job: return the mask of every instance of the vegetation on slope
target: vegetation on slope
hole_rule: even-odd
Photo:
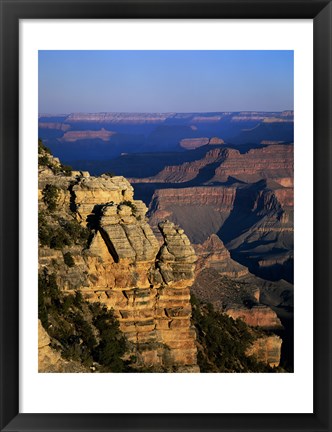
[[[201,302],[192,294],[192,319],[196,329],[197,334],[198,352],[198,362],[201,372],[234,372],[238,373],[257,372],[273,372],[274,370],[268,366],[257,362],[254,358],[246,356],[245,352],[256,337],[253,330],[248,327],[242,320],[235,320],[228,316],[215,310],[211,304]]]
[[[47,246],[53,249],[61,250],[64,246],[80,245],[83,247],[86,245],[90,235],[90,230],[84,227],[76,220],[74,214],[69,220],[60,215],[58,215],[51,211],[41,210],[38,216],[38,231],[39,241],[41,246]]]
[[[120,331],[118,322],[111,311],[99,303],[91,303],[84,301],[81,294],[78,290],[75,295],[67,294],[60,290],[56,282],[56,277],[54,273],[49,274],[45,267],[43,271],[39,276],[38,306],[39,318],[52,339],[52,347],[60,351],[62,356],[66,359],[80,362],[85,366],[95,368],[101,372],[130,372],[129,361],[122,360],[127,348],[126,340]]]
[[[64,165],[60,163],[57,159],[53,158],[53,157],[49,148],[43,144],[42,140],[38,138],[38,164],[41,166],[48,167],[54,174],[58,174],[60,173],[63,175],[70,176],[72,172],[72,167],[68,165]]]

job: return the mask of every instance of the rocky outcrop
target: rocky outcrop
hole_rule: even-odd
[[[243,276],[234,277],[223,272],[222,262],[213,266],[208,266],[198,271],[194,282],[191,288],[193,295],[207,303],[210,303],[218,310],[225,313],[235,319],[242,319],[247,325],[268,330],[283,329],[282,324],[275,311],[267,305],[278,306],[292,307],[292,286],[285,281],[277,282],[267,282],[254,276],[247,271]]]
[[[284,178],[280,177],[276,179],[274,179],[275,182],[284,187],[288,188],[292,188],[294,185],[294,177],[286,177]]]
[[[271,367],[278,367],[280,363],[281,352],[282,340],[279,336],[275,335],[269,336],[264,336],[257,339],[253,342],[251,346],[246,353],[249,357],[252,356],[259,362],[267,364]]]
[[[221,275],[236,278],[241,277],[248,274],[248,269],[230,258],[230,254],[219,237],[213,233],[203,244],[194,245],[195,251],[198,258],[196,265],[196,274],[197,274],[204,269],[212,268],[218,271]]]
[[[292,123],[293,121],[293,119],[286,116],[284,117],[273,117],[265,118],[263,121],[263,123]]]
[[[55,122],[39,122],[38,125],[39,128],[46,129],[53,129],[63,131],[67,131],[72,127],[68,124]]]
[[[150,208],[154,213],[158,210],[163,210],[173,205],[177,206],[181,205],[182,206],[207,206],[212,205],[217,209],[227,211],[232,210],[236,193],[236,189],[231,187],[203,187],[196,187],[181,189],[175,189],[171,188],[167,189],[157,189],[152,198]]]
[[[223,274],[214,268],[204,268],[197,275],[191,289],[194,295],[206,303],[211,303],[215,308],[221,312],[224,312],[232,306],[237,305],[237,307],[246,308],[259,304],[260,294],[260,289],[256,284],[246,281],[245,278],[234,279]]]
[[[234,319],[242,319],[248,325],[254,327],[260,327],[267,330],[280,329],[282,328],[281,322],[274,311],[270,308],[266,306],[262,305],[255,305],[250,308],[238,307],[239,306],[231,307],[227,308],[225,312]]]
[[[71,122],[89,122],[112,123],[127,123],[140,124],[144,123],[151,124],[151,123],[156,124],[164,122],[170,115],[166,113],[111,113],[106,112],[102,113],[73,113],[69,115],[66,119],[66,121]]]
[[[224,140],[218,137],[211,137],[209,141],[209,145],[220,145],[225,144]]]
[[[137,366],[151,367],[156,371],[199,372],[196,356],[195,333],[191,323],[190,287],[194,280],[195,252],[183,230],[173,223],[166,220],[158,225],[162,241],[160,245],[146,220],[145,214],[147,209],[144,203],[133,199],[133,189],[127,180],[122,177],[112,177],[105,176],[98,178],[83,176],[69,177],[50,175],[41,179],[40,191],[45,184],[56,184],[60,191],[57,206],[58,217],[68,215],[71,208],[83,224],[87,223],[91,229],[91,236],[88,247],[84,250],[75,245],[62,251],[40,247],[39,263],[41,267],[47,266],[50,272],[56,273],[58,285],[68,294],[80,290],[84,298],[91,302],[100,302],[113,310],[122,330],[131,346],[130,351],[137,359]],[[69,249],[76,265],[69,268],[63,263],[62,254]],[[41,199],[39,208],[43,209],[44,204]]]
[[[188,239],[182,230],[169,221],[159,225],[164,241],[161,248],[147,222],[140,222],[133,216],[131,207],[123,205],[110,205],[103,209],[98,230],[90,246],[91,257],[87,259],[89,270],[96,285],[82,290],[83,295],[91,301],[101,301],[114,310],[120,324],[120,328],[133,346],[133,351],[145,366],[171,368],[186,372],[197,371],[196,362],[195,331],[191,327],[190,287],[194,278],[194,264],[196,257]],[[100,281],[100,274],[110,275],[108,280]],[[94,257],[98,257],[98,272],[94,271],[96,261]],[[101,271],[100,266],[107,270]],[[101,282],[107,285],[101,286]]]
[[[234,259],[248,266],[250,271],[262,277],[274,280],[285,279],[292,283],[292,266],[290,262],[293,258],[293,233],[294,229],[293,218],[294,211],[293,206],[293,187],[286,188],[273,181],[262,181],[255,184],[238,189],[236,202],[239,206],[234,206],[234,210],[219,232]]]
[[[280,204],[283,208],[288,208],[286,207],[293,208],[294,206],[294,191],[293,186],[284,179],[278,182],[284,187],[275,188],[274,191],[276,198]]]
[[[293,146],[289,145],[275,145],[265,147],[261,149],[253,149],[244,155],[235,150],[230,151],[229,155],[225,161],[215,170],[215,174],[211,181],[226,181],[230,176],[242,181],[249,182],[254,182],[263,179],[267,179],[285,177],[291,177],[293,174]]]
[[[224,117],[221,115],[209,115],[199,116],[197,115],[193,117],[191,121],[193,123],[213,123],[218,122]]]
[[[99,139],[105,141],[109,141],[112,136],[116,134],[116,132],[110,131],[103,128],[99,129],[101,130],[95,130],[73,131],[69,131],[65,132],[63,136],[60,140],[60,141],[67,142],[74,142],[78,140],[97,139]]]
[[[285,294],[290,285],[283,281],[279,286],[277,283],[268,283],[270,286],[263,286],[267,282],[254,277],[254,276],[249,274],[239,278],[228,277],[218,271],[214,268],[205,268],[199,272],[191,288],[192,292],[197,298],[202,300],[206,303],[211,303],[217,311],[225,313],[235,320],[240,319],[250,326],[254,338],[246,354],[255,357],[257,361],[274,367],[279,365],[281,357],[281,349],[282,339],[274,334],[267,334],[264,330],[272,331],[284,329],[276,313],[269,307],[261,303],[261,298],[268,303],[281,304],[283,301],[281,297]]]
[[[260,144],[265,145],[276,145],[283,144],[283,141],[266,140],[262,140],[260,143]]]
[[[178,183],[187,182],[192,180],[196,178],[201,170],[209,165],[214,164],[218,165],[225,161],[229,156],[230,152],[240,153],[236,150],[215,148],[216,149],[209,150],[203,158],[199,160],[191,162],[186,162],[181,165],[167,166],[162,171],[152,178],[151,177],[150,181],[155,182]],[[214,175],[214,169],[211,173],[211,177]]]
[[[289,117],[294,118],[294,111],[290,110],[286,111],[284,111],[279,115],[282,117]]]
[[[61,361],[61,357],[60,353],[50,348],[50,338],[46,331],[43,327],[40,320],[38,320],[38,364],[39,372],[48,371],[52,368],[56,368]]]
[[[190,150],[206,145],[209,143],[209,138],[205,137],[201,137],[203,138],[186,138],[181,140],[180,142],[180,146],[185,149]]]
[[[43,327],[40,320],[38,320],[38,373],[45,373],[57,372],[66,373],[72,373],[91,372],[91,370],[74,361],[68,361],[63,359],[59,351],[57,351],[51,347],[51,340],[45,329]]]
[[[223,140],[221,138],[215,137],[210,138],[210,139],[206,137],[203,137],[199,138],[186,138],[181,140],[180,142],[180,146],[188,150],[196,149],[205,145],[218,145],[225,144]]]
[[[283,177],[276,179],[262,180],[254,184],[235,183],[231,186],[206,186],[156,189],[152,197],[148,214],[151,225],[155,226],[161,220],[166,217],[184,228],[191,241],[196,244],[202,244],[213,234],[217,233],[231,252],[234,259],[246,266],[251,265],[250,270],[259,276],[275,279],[280,273],[280,277],[292,282],[293,236],[294,225],[293,220],[294,191],[290,177]]]
[[[225,182],[231,177],[246,182],[255,182],[262,179],[293,177],[293,145],[271,145],[263,148],[249,150],[247,153],[241,154],[238,150],[230,148],[218,148],[208,151],[202,159],[192,162],[187,162],[181,165],[169,166],[165,167],[162,171],[151,179],[151,181],[159,182],[176,183],[186,182],[194,180],[199,175],[200,171],[210,166],[211,171],[210,176],[206,181],[215,182]]]
[[[161,247],[158,256],[158,267],[164,282],[168,284],[171,283],[181,283],[186,285],[193,282],[194,276],[194,264],[197,260],[194,249],[191,245],[189,240],[182,229],[177,227],[170,221],[160,222],[158,225],[164,239],[164,243]]]
[[[232,211],[236,194],[236,189],[232,187],[226,187],[220,186],[212,187],[203,187],[205,186],[180,189],[168,188],[170,189],[157,189],[154,193],[149,208],[149,221],[152,226],[156,226],[160,221],[166,217],[182,226],[188,236],[192,242],[197,243],[203,242],[213,233],[218,231]]]
[[[112,177],[105,175],[98,177],[87,177],[81,176],[73,183],[70,189],[71,197],[75,210],[84,222],[88,216],[94,210],[94,206],[103,205],[107,203],[120,203],[124,201],[133,201],[133,189],[129,182],[122,176],[116,176]]]

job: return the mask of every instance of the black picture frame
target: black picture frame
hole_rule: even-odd
[[[1,281],[0,315],[1,319],[1,391],[0,396],[1,410],[0,431],[215,431],[331,431],[331,302],[331,179],[332,159],[331,152],[332,116],[331,104],[332,16],[332,6],[330,1],[322,0],[186,0],[129,1],[125,0],[66,0],[0,0],[1,27],[1,86],[0,90],[1,106],[1,145],[0,149],[1,177],[1,249],[0,253]],[[128,18],[184,18],[207,19],[211,18],[282,19],[314,19],[314,323],[314,414],[308,414],[19,414],[19,204],[19,85],[19,19],[60,19]]]

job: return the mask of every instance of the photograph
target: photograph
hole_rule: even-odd
[[[44,373],[294,373],[294,131],[294,50],[38,50],[38,155],[38,372]]]
[[[0,96],[1,207],[0,290],[0,431],[165,432],[195,431],[200,432],[331,432],[331,275],[331,165],[331,82],[332,0],[265,1],[219,0],[135,1],[53,0],[0,0]]]

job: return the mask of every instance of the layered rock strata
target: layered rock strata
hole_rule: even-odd
[[[218,165],[224,162],[229,156],[231,149],[224,149],[216,148],[207,152],[205,156],[201,159],[193,162],[186,162],[180,165],[167,166],[159,173],[155,176],[149,180],[155,182],[178,183],[187,182],[192,180],[196,178],[201,170],[207,166],[212,164],[216,164]],[[233,150],[237,153],[240,153],[236,150]]]
[[[120,328],[133,345],[133,352],[139,357],[144,365],[167,368],[175,367],[179,371],[197,371],[196,362],[195,332],[191,325],[190,287],[194,277],[193,271],[196,258],[194,251],[183,231],[170,222],[165,222],[159,225],[164,241],[161,248],[148,223],[144,222],[138,223],[129,206],[110,205],[103,209],[99,228],[93,239],[89,249],[91,256],[87,261],[95,286],[82,289],[83,296],[91,301],[100,301],[114,310],[120,324]],[[107,268],[108,280],[99,280],[106,271],[100,271],[100,267]],[[94,272],[95,257],[98,257],[98,271]]]
[[[216,270],[224,276],[236,278],[241,277],[248,274],[248,269],[232,259],[229,252],[224,245],[220,238],[217,235],[213,234],[202,244],[193,245],[198,259],[195,271],[197,274],[204,269],[211,268]]]
[[[66,122],[89,122],[112,123],[129,123],[137,124],[144,123],[151,124],[149,123],[155,124],[162,123],[168,118],[170,114],[154,113],[111,113],[105,112],[103,113],[73,113],[66,117]]]
[[[267,330],[277,329],[281,329],[282,327],[281,323],[275,312],[270,308],[264,305],[255,305],[250,308],[239,307],[237,306],[233,307],[229,307],[226,311],[227,315],[231,316],[234,319],[241,319],[246,322],[249,326],[256,327],[260,327]]]
[[[100,139],[104,141],[109,141],[112,136],[116,134],[116,132],[106,130],[106,129],[102,128],[99,130],[95,130],[97,131],[92,130],[76,131],[66,131],[60,141],[67,142],[74,142],[78,140],[96,139]]]
[[[46,129],[53,129],[63,131],[67,131],[72,127],[68,124],[55,122],[39,122],[38,125],[39,128]]]
[[[202,159],[192,162],[187,162],[181,165],[167,166],[157,175],[150,179],[150,181],[158,182],[177,183],[192,181],[198,176],[201,170],[211,168],[210,182],[225,182],[231,177],[246,182],[255,182],[261,179],[293,177],[293,145],[271,145],[263,148],[249,150],[246,154],[241,154],[238,150],[230,148],[218,148],[208,151]]]
[[[258,361],[267,364],[271,367],[278,367],[280,362],[281,349],[282,343],[282,339],[276,335],[272,335],[259,338],[254,341],[251,346],[245,353],[249,356],[253,356]]]
[[[183,227],[190,240],[194,243],[203,243],[213,233],[218,232],[233,209],[234,203],[236,196],[236,188],[220,186],[215,186],[203,187],[193,187],[181,189],[170,188],[168,189],[157,189],[153,194],[149,208],[149,220],[152,226],[158,225],[156,224],[166,217]]]
[[[291,177],[283,177],[272,180],[264,180],[251,184],[237,183],[230,186],[209,186],[156,189],[153,194],[149,208],[150,225],[155,226],[161,220],[166,217],[184,228],[191,241],[196,244],[202,244],[212,235],[217,233],[231,252],[233,257],[246,266],[251,265],[250,270],[261,276],[274,279],[282,267],[282,277],[292,282],[291,268],[293,257],[293,232],[294,228],[293,219],[294,191]]]
[[[218,145],[225,144],[223,140],[221,138],[217,137],[207,138],[209,137],[202,137],[198,138],[187,138],[183,139],[179,142],[181,147],[186,149],[187,150],[192,150],[209,144],[212,145]]]
[[[83,366],[77,362],[64,360],[61,356],[60,353],[51,347],[51,340],[45,329],[43,327],[40,320],[38,320],[38,372],[43,373],[59,372],[64,373],[72,373],[91,372],[91,370]]]
[[[150,367],[157,371],[198,372],[195,341],[195,331],[191,324],[190,287],[194,279],[195,252],[183,230],[171,222],[165,221],[159,224],[160,233],[163,240],[160,246],[147,221],[145,215],[147,209],[143,202],[133,200],[133,189],[127,180],[122,177],[107,177],[95,178],[81,175],[69,177],[51,175],[40,177],[40,209],[44,208],[42,197],[43,188],[48,184],[56,185],[60,191],[57,204],[58,217],[68,215],[71,209],[83,223],[90,226],[92,234],[88,247],[83,251],[78,247],[73,246],[62,251],[46,248],[40,248],[39,257],[40,268],[46,266],[57,275],[58,285],[69,294],[79,289],[85,299],[92,302],[100,302],[113,310],[120,323],[120,328],[129,342],[131,354],[136,356],[138,366]],[[75,262],[75,267],[69,268],[63,264],[62,254],[69,249]]]

